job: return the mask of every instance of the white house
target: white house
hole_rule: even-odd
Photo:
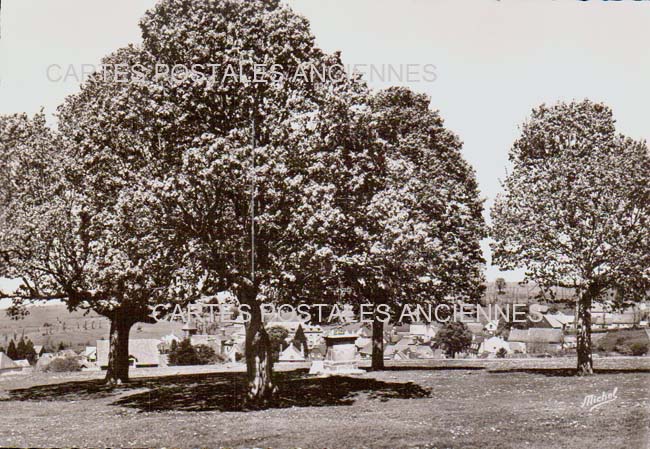
[[[28,360],[24,359],[20,359],[22,360],[14,360],[13,362],[22,369],[28,368],[32,367],[31,366]]]
[[[156,367],[161,364],[160,353],[158,346],[161,342],[157,339],[129,339],[129,360],[132,367]],[[108,368],[109,350],[109,340],[97,340],[96,350],[97,364],[102,369]]]
[[[304,325],[303,329],[308,342],[308,348],[311,349],[315,347],[324,343],[323,335],[324,333],[322,327],[318,325]]]
[[[559,350],[563,347],[564,337],[562,329],[544,328],[531,328],[522,330],[514,328],[510,332],[508,342],[513,351],[518,351],[521,346],[519,343],[525,344],[526,353],[545,352],[551,352]],[[517,349],[512,345],[517,342]]]
[[[86,346],[84,352],[82,353],[82,357],[87,361],[92,363],[97,361],[97,348],[93,346]]]
[[[180,343],[181,339],[181,338],[177,336],[173,333],[173,332],[160,338],[161,342],[168,346],[172,346],[171,345],[174,340],[176,343]]]
[[[216,354],[221,354],[223,350],[223,342],[224,338],[216,335],[196,334],[190,337],[190,341],[192,346],[196,346],[201,345],[207,346],[213,349]]]
[[[558,313],[554,315],[555,319],[562,323],[565,329],[567,329],[575,324],[575,315],[571,314],[566,314],[559,312]]]
[[[231,340],[224,343],[223,350],[223,354],[227,357],[229,362],[235,363],[243,359],[244,355],[244,350],[241,344]]]
[[[437,331],[437,327],[429,323],[415,323],[410,325],[409,330],[409,334],[413,336],[417,336],[421,337],[423,341],[427,342],[435,338]]]
[[[554,329],[563,329],[564,325],[563,322],[558,319],[555,315],[551,314],[544,314],[543,317],[550,327]]]
[[[495,354],[501,349],[505,349],[508,353],[512,353],[513,351],[510,346],[510,344],[501,337],[497,336],[494,336],[483,340],[478,350],[479,354],[486,352],[491,354]]]

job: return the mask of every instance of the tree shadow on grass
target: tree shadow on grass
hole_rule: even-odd
[[[409,365],[405,366],[387,366],[383,369],[377,372],[388,371],[482,371],[487,370],[485,366],[472,365],[464,366],[430,366]],[[372,372],[369,368],[368,370]]]
[[[573,377],[578,376],[577,370],[574,368],[537,368],[535,369],[519,368],[513,369],[495,369],[489,370],[489,373],[494,374],[503,374],[522,373],[547,376],[548,377]],[[593,369],[594,375],[645,373],[650,373],[650,370],[646,369]]]
[[[62,384],[33,387],[28,389],[10,391],[10,400],[86,400],[121,396],[112,405],[134,408],[146,412],[171,411],[243,411],[247,388],[245,373],[219,373],[212,374],[188,375],[141,379],[135,379],[127,384],[115,387],[106,386],[100,381],[72,382]],[[305,371],[275,373],[274,377],[279,390],[275,399],[268,407],[273,408],[335,406],[352,405],[359,397],[364,396],[372,400],[409,399],[430,397],[429,391],[413,383],[389,383],[370,378],[333,376],[321,378],[307,377]]]

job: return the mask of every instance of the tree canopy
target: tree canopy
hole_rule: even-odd
[[[454,358],[457,353],[465,351],[470,348],[473,337],[466,324],[461,322],[451,321],[445,324],[437,333],[435,337],[435,344],[444,349],[444,350],[448,357]]]
[[[552,292],[551,286],[573,287],[579,297],[578,304],[581,331],[578,336],[578,362],[581,372],[592,372],[590,336],[591,319],[589,312],[592,301],[604,301],[610,289],[622,292],[626,302],[631,303],[642,298],[650,285],[650,159],[646,142],[638,142],[616,133],[612,111],[605,105],[586,100],[581,102],[559,103],[553,106],[543,105],[533,110],[531,118],[523,125],[521,135],[511,149],[510,158],[514,167],[503,183],[504,193],[498,197],[492,210],[494,262],[503,269],[526,268],[526,277]]]

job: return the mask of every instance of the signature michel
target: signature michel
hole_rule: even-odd
[[[583,408],[589,408],[589,411],[591,411],[598,407],[613,401],[617,399],[617,392],[618,388],[617,387],[611,392],[603,392],[598,395],[593,394],[585,396],[585,397],[581,406]]]

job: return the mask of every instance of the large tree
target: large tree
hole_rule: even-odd
[[[59,110],[59,128],[69,150],[71,165],[66,171],[68,186],[80,199],[79,208],[86,218],[84,236],[89,242],[89,253],[82,273],[84,282],[79,288],[95,292],[91,298],[83,297],[83,302],[68,300],[68,306],[90,308],[111,319],[108,379],[128,380],[128,343],[130,330],[136,322],[152,322],[151,310],[154,305],[188,301],[200,295],[195,278],[188,278],[185,273],[192,269],[192,261],[186,258],[183,242],[177,243],[175,234],[159,227],[154,219],[158,205],[150,187],[168,167],[159,149],[161,136],[171,131],[160,124],[154,88],[150,81],[153,59],[140,48],[129,46],[106,57],[103,61],[109,72],[98,72],[86,82],[79,93],[68,97]],[[137,66],[147,74],[140,78],[133,71],[122,77],[109,68],[120,66],[132,68]]]
[[[430,98],[403,88],[389,88],[375,95],[372,103],[378,138],[385,144],[388,162],[382,190],[370,204],[370,214],[381,227],[374,237],[371,226],[371,241],[375,240],[370,248],[371,257],[378,260],[370,265],[383,266],[383,273],[377,280],[386,287],[380,289],[389,301],[401,304],[410,301],[434,305],[453,302],[477,302],[482,293],[484,262],[479,242],[486,235],[483,215],[483,203],[479,196],[475,172],[462,156],[462,143],[458,137],[446,128],[438,112],[430,110]],[[376,343],[373,348],[373,366],[383,364],[383,351],[379,352]]]
[[[650,159],[645,142],[637,142],[616,133],[612,111],[605,105],[586,100],[581,102],[559,103],[553,106],[543,105],[533,110],[531,118],[523,125],[521,134],[509,152],[513,168],[503,184],[505,192],[498,197],[492,210],[494,262],[504,269],[526,268],[526,278],[536,281],[549,291],[556,286],[575,289],[577,297],[578,332],[577,339],[577,368],[579,374],[591,374],[593,370],[591,350],[591,308],[593,301],[605,301],[609,290],[622,292],[628,303],[641,299],[650,285]]]
[[[162,121],[175,131],[160,137],[160,153],[170,169],[152,188],[159,200],[159,226],[174,230],[188,245],[186,257],[199,263],[201,269],[195,274],[207,295],[225,289],[233,291],[250,314],[246,336],[246,355],[250,405],[265,404],[273,395],[271,346],[262,322],[261,303],[279,296],[278,291],[288,294],[287,300],[310,298],[308,286],[323,285],[315,276],[309,277],[300,262],[318,256],[312,233],[326,232],[318,223],[321,217],[305,199],[317,197],[327,191],[330,179],[317,179],[325,161],[318,157],[320,149],[339,150],[323,143],[333,131],[330,123],[323,125],[327,117],[338,113],[336,123],[341,123],[340,114],[351,115],[348,102],[340,107],[336,100],[342,96],[353,100],[364,87],[346,77],[338,57],[324,55],[314,45],[307,21],[276,0],[237,1],[231,0],[210,1],[164,0],[149,12],[141,22],[145,49],[161,64],[171,65],[192,63],[206,76],[174,81],[162,76],[154,79],[164,94],[156,98],[161,111],[175,110],[178,114],[163,116]],[[263,83],[254,83],[255,64],[264,64]],[[223,76],[233,67],[247,77]],[[310,68],[326,76],[317,80]],[[311,219],[306,228],[301,225],[310,215]],[[215,77],[208,64],[217,68]]]
[[[178,256],[169,249],[180,247],[167,244],[164,234],[152,225],[149,197],[141,182],[151,176],[148,152],[152,148],[142,143],[142,137],[132,132],[133,108],[127,103],[141,100],[133,83],[116,83],[113,78],[97,74],[76,95],[69,97],[59,111],[60,134],[48,128],[42,115],[30,120],[24,116],[7,118],[1,130],[4,161],[10,169],[4,173],[0,187],[3,205],[0,221],[0,251],[3,257],[2,275],[23,280],[23,286],[11,296],[17,305],[40,299],[62,299],[70,309],[91,309],[111,320],[109,363],[106,379],[110,382],[128,381],[128,338],[132,325],[140,321],[152,321],[150,306],[175,298],[183,274],[167,261]],[[130,47],[106,59],[106,63],[129,63],[140,54]],[[129,157],[132,164],[121,163]]]
[[[485,235],[482,207],[474,172],[461,155],[462,145],[458,137],[444,127],[440,114],[429,109],[429,97],[396,86],[365,97],[362,117],[337,127],[343,148],[364,148],[356,158],[340,157],[329,177],[335,187],[332,198],[320,199],[321,209],[327,207],[337,212],[338,219],[328,221],[324,246],[331,255],[326,261],[331,269],[333,278],[350,292],[342,300],[374,308],[372,369],[383,369],[383,310],[376,309],[382,304],[393,310],[393,317],[406,304],[434,305],[459,301],[477,301],[482,291],[482,258],[479,241]]]

